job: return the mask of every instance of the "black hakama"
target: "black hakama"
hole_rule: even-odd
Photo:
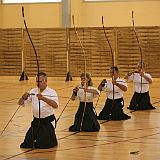
[[[97,119],[96,115],[94,111],[93,102],[88,102],[86,103],[85,114],[84,111],[85,102],[80,102],[80,104],[77,112],[75,116],[74,124],[73,125],[69,127],[69,131],[80,131],[93,132],[98,131],[100,130],[100,126],[97,120]],[[84,117],[83,115],[84,112]]]
[[[108,98],[107,97],[104,108],[102,110],[97,118],[100,120],[126,120],[131,118],[131,117],[124,113],[122,107],[123,109],[124,103],[124,102],[123,98],[118,99],[114,99],[114,101]]]
[[[133,110],[146,110],[155,109],[155,107],[153,107],[150,101],[150,99],[149,92],[141,93],[139,93],[135,92],[132,98],[129,106],[128,109]]]
[[[53,147],[57,145],[57,139],[55,133],[55,128],[54,128],[52,123],[55,119],[55,116],[53,115],[50,116],[45,118],[33,118],[35,119],[31,122],[31,126],[26,134],[24,141],[20,146],[22,148],[34,148],[45,149]]]

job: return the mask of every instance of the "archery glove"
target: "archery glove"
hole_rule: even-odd
[[[28,100],[26,99],[30,96],[29,95],[26,91],[22,96],[23,101],[24,100]]]
[[[76,97],[77,95],[78,87],[77,89],[77,87],[73,89],[73,93]]]
[[[101,84],[104,88],[105,84],[106,83],[107,83],[106,79],[103,79],[101,83]]]

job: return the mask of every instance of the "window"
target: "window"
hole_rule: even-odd
[[[7,4],[9,4],[18,3],[16,4],[20,3],[18,4],[23,3],[44,3],[53,2],[51,3],[56,2],[60,2],[63,0],[2,0],[2,3]]]
[[[84,2],[114,2],[115,1],[124,2],[127,1],[125,2],[136,1],[156,1],[154,0],[84,0]],[[158,1],[160,0],[155,0]]]
[[[85,0],[83,1],[90,2],[94,2],[107,1],[112,1],[110,0]]]

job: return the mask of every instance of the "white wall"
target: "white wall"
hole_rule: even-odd
[[[160,11],[160,0],[156,1],[150,0],[152,1],[146,1],[140,0],[142,1],[124,2],[85,2],[82,0],[71,0],[71,15],[74,15],[75,19],[75,23],[77,27],[92,26],[101,26],[101,17],[104,16],[105,26],[132,26],[131,15],[132,9],[134,12],[135,26],[160,26],[160,17],[159,19]],[[50,3],[46,4],[24,4],[25,12],[25,17],[28,27],[39,28],[62,27],[62,7],[61,3],[55,3],[53,4]],[[4,5],[0,4],[0,28],[20,28],[24,27],[23,22],[21,9],[22,5]]]
[[[28,27],[39,28],[61,27],[61,4],[59,3],[52,4],[50,3],[48,4],[27,4],[23,5],[25,10],[25,17]],[[1,22],[0,25],[1,28],[20,28],[24,26],[23,24],[22,11],[22,5],[15,5],[11,4],[13,5],[1,5],[0,12],[1,17],[0,22]]]

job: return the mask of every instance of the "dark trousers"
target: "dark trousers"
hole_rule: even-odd
[[[149,92],[141,93],[139,93],[135,92],[130,102],[130,104],[128,108],[128,109],[135,110],[144,110],[155,109],[155,107],[153,107],[150,101],[150,99]]]
[[[57,139],[55,134],[55,130],[51,122],[53,122],[55,120],[55,116],[53,115],[50,116],[45,118],[33,118],[35,119],[31,122],[31,126],[26,134],[24,141],[20,146],[22,148],[50,148],[57,145]]]
[[[98,117],[99,120],[110,120],[108,119],[115,120],[125,120],[131,118],[130,116],[126,115],[123,111],[124,102],[123,98],[115,99],[114,100],[107,98],[107,100],[106,100],[104,108],[103,108]]]

